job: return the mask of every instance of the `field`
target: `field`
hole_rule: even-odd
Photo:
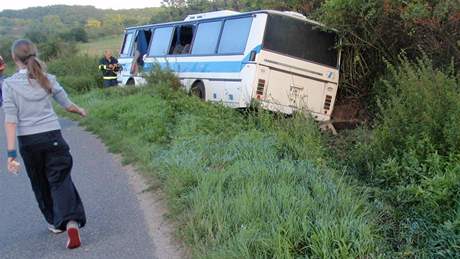
[[[122,39],[122,35],[117,35],[115,36],[110,36],[97,39],[87,43],[80,43],[77,45],[78,51],[79,49],[80,54],[86,54],[90,56],[98,56],[98,57],[103,55],[104,50],[108,49],[112,51],[114,55],[114,56],[118,56],[119,52],[119,47],[120,49]]]

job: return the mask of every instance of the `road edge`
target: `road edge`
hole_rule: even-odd
[[[118,154],[113,154],[115,159],[122,166],[123,170],[127,173],[130,186],[135,193],[141,209],[144,215],[144,220],[148,227],[148,232],[155,246],[155,257],[162,259],[164,258],[173,259],[191,258],[184,244],[175,237],[175,230],[174,223],[167,219],[166,218],[169,212],[168,208],[165,204],[166,199],[165,196],[159,188],[152,189],[149,179],[140,172],[131,164],[123,165],[122,160],[122,155]]]

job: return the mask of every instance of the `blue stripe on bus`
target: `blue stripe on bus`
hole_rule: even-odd
[[[176,72],[180,72],[184,73],[189,72],[199,72],[206,73],[210,72],[231,73],[239,72],[242,70],[243,64],[241,61],[235,61],[231,62],[227,61],[228,62],[160,62],[158,63],[163,69],[168,68]],[[154,67],[154,63],[147,63],[144,68],[148,71]]]
[[[144,68],[145,71],[151,71],[155,65],[155,64],[159,64],[163,69],[168,68],[176,72],[183,73],[191,72],[200,73],[208,73],[212,72],[217,73],[236,73],[241,71],[250,58],[250,54],[248,54],[240,61],[212,61],[198,62],[200,61],[192,62],[165,62],[149,63],[145,63]],[[257,53],[259,53],[261,49],[260,45],[252,49]]]

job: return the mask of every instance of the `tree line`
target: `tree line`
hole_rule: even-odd
[[[9,48],[13,40],[19,38],[24,37],[29,39],[38,44],[41,51],[41,57],[46,60],[58,57],[64,48],[67,52],[76,51],[75,43],[92,41],[102,37],[122,34],[124,27],[148,23],[155,14],[160,12],[162,8],[152,8],[121,10],[104,10],[89,6],[77,6],[55,5],[56,6],[38,7],[34,7],[21,10],[5,10],[0,13],[0,55],[9,58]]]

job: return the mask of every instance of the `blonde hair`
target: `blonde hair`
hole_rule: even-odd
[[[25,39],[21,39],[15,41],[12,46],[13,58],[17,61],[19,61],[27,67],[28,75],[28,79],[35,79],[44,90],[50,94],[51,94],[52,90],[52,86],[46,74],[46,67],[44,63],[38,59],[37,54],[37,47],[29,40]]]

